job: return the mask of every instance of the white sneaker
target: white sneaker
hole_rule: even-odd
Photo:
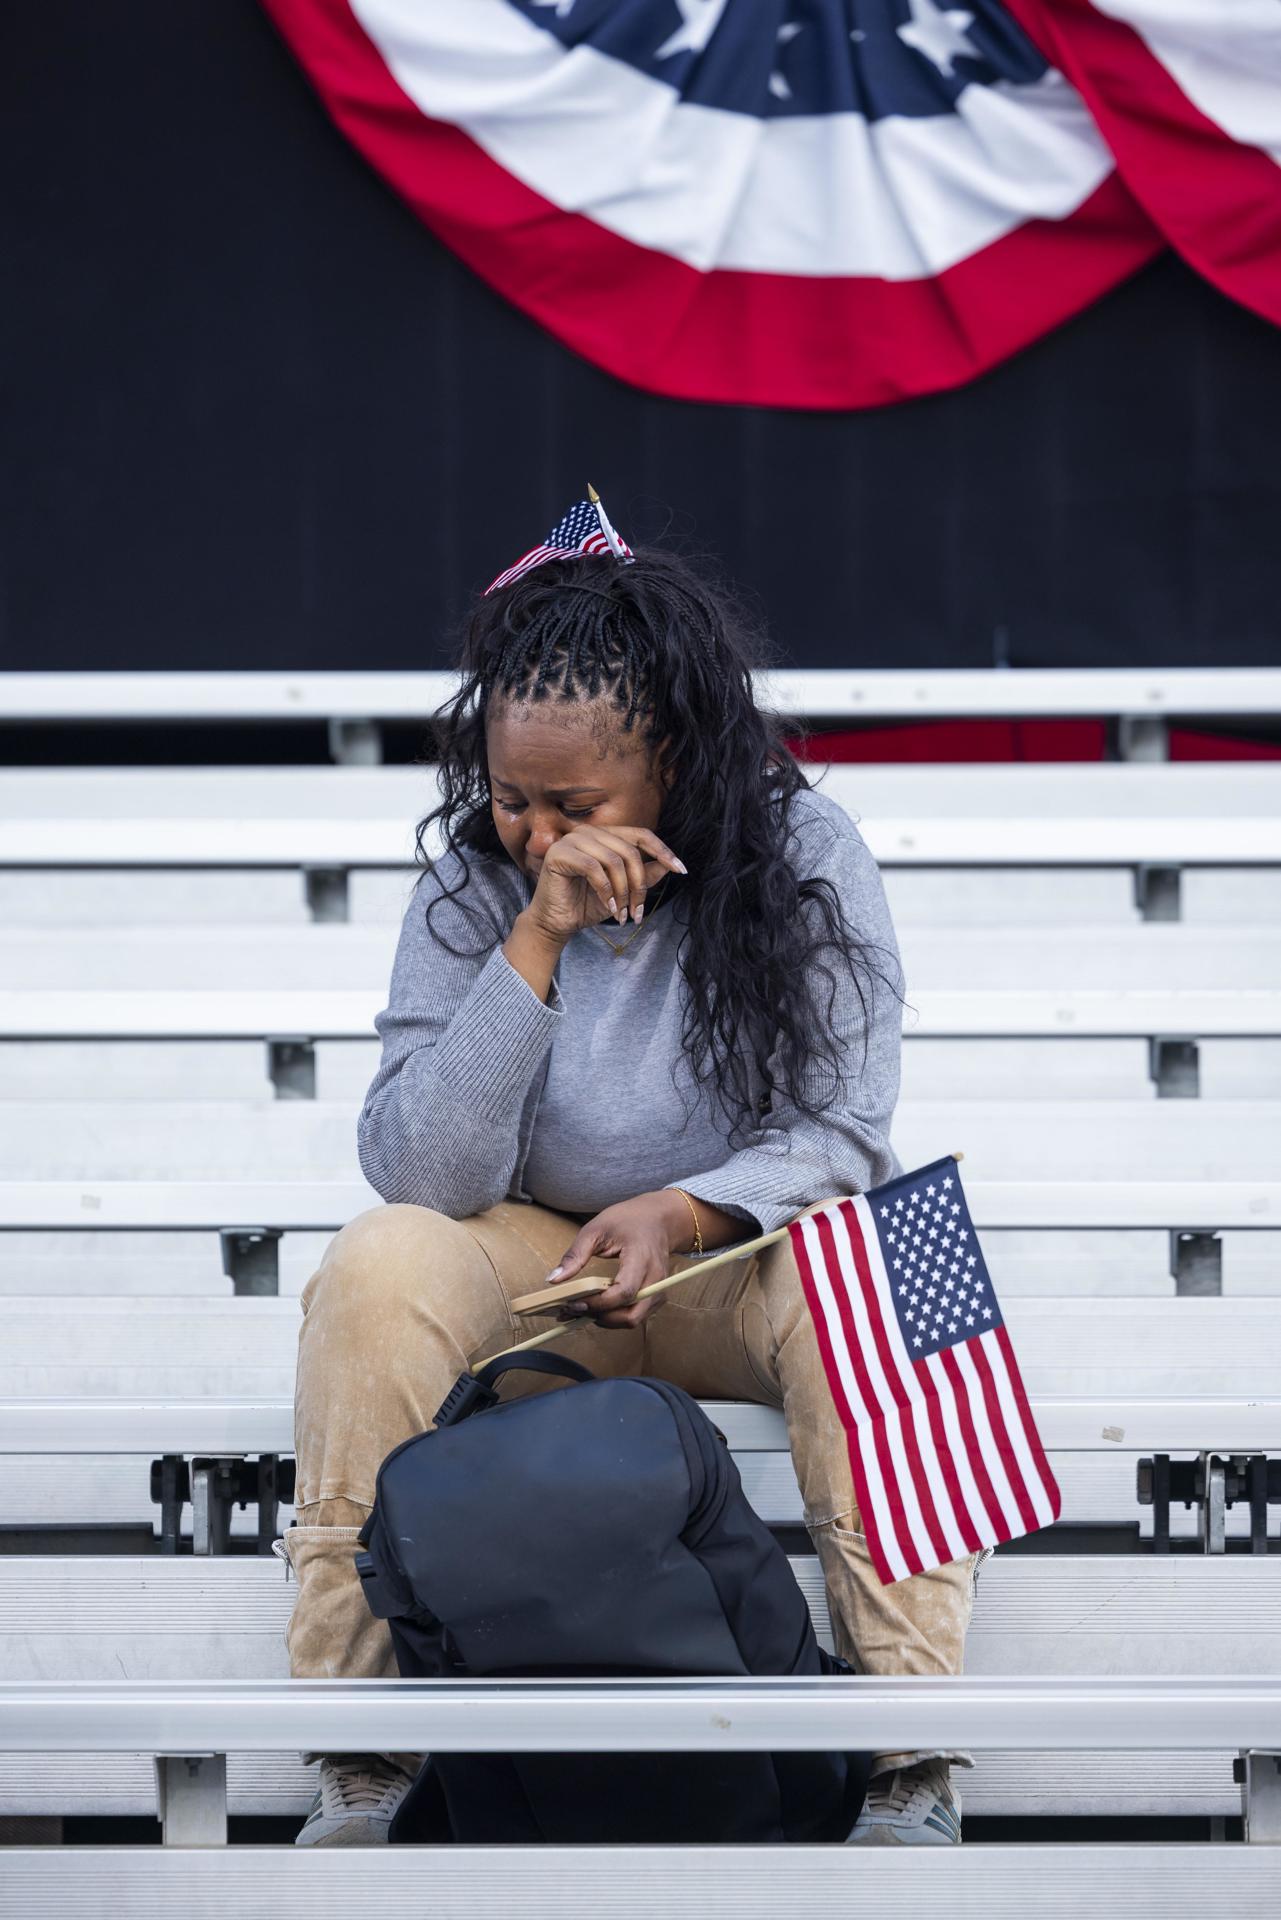
[[[846,1844],[929,1846],[961,1844],[960,1802],[952,1790],[947,1762],[933,1759],[874,1777],[869,1784],[865,1804]]]
[[[320,1762],[319,1785],[305,1823],[296,1838],[295,1845],[356,1847],[387,1844],[389,1824],[412,1784],[412,1776],[397,1765],[378,1755],[345,1754],[323,1757]]]

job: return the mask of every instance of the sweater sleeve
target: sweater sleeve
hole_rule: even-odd
[[[504,912],[481,886],[468,886],[466,896],[478,915],[447,899],[427,918],[428,905],[455,886],[462,862],[447,854],[418,882],[407,909],[394,961],[388,1006],[375,1018],[383,1053],[358,1122],[358,1153],[365,1176],[386,1201],[430,1206],[458,1220],[493,1206],[507,1195],[517,1159],[519,1126],[526,1094],[543,1063],[565,1008],[554,980],[549,1002],[543,1002],[503,954]],[[455,947],[481,951],[460,959],[439,936]],[[486,924],[498,944],[485,948]]]
[[[744,1240],[784,1225],[806,1207],[835,1196],[866,1191],[904,1171],[888,1139],[900,1081],[903,975],[897,942],[878,867],[856,827],[824,798],[800,839],[809,874],[822,874],[834,883],[846,918],[867,956],[857,982],[840,956],[829,947],[813,959],[815,1000],[826,1023],[839,1049],[839,1068],[820,1062],[811,1068],[805,1091],[816,1103],[832,1092],[832,1074],[839,1071],[839,1087],[822,1116],[812,1119],[778,1093],[748,1143],[711,1171],[668,1183],[748,1222]]]

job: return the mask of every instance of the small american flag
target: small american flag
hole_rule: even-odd
[[[1061,1497],[1038,1436],[1011,1343],[962,1191],[956,1160],[950,1156],[866,1193],[838,1201],[791,1224],[789,1229],[829,1384],[846,1435],[861,1523],[879,1576],[885,1585],[1048,1525],[1060,1516]]]
[[[588,497],[571,508],[550,532],[543,543],[530,550],[493,580],[485,591],[487,595],[513,582],[530,570],[548,561],[578,552],[598,554],[611,553],[623,560],[632,559],[632,551],[611,524],[596,490],[589,486]]]

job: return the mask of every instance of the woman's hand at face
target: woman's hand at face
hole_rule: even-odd
[[[624,920],[631,908],[638,918],[648,891],[669,871],[685,873],[685,866],[665,843],[647,827],[581,825],[572,829],[555,842],[545,856],[527,912],[540,931],[552,940],[565,942],[573,933],[618,914]]]
[[[687,1235],[689,1216],[679,1195],[668,1190],[643,1194],[604,1209],[581,1227],[555,1272],[555,1281],[572,1278],[595,1256],[620,1256],[617,1277],[607,1290],[587,1300],[566,1306],[560,1317],[569,1320],[591,1315],[602,1327],[614,1329],[637,1328],[662,1302],[663,1295],[637,1302],[636,1296],[642,1287],[668,1276],[671,1253],[682,1250],[675,1243]]]

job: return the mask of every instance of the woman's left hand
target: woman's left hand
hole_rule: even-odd
[[[636,1329],[662,1301],[662,1296],[640,1301],[635,1298],[641,1288],[668,1275],[672,1253],[684,1250],[680,1243],[691,1238],[690,1213],[680,1194],[672,1189],[642,1194],[604,1209],[582,1226],[548,1282],[573,1278],[594,1256],[620,1256],[618,1275],[608,1289],[586,1301],[564,1308],[561,1318],[574,1319],[590,1314],[603,1328]]]

